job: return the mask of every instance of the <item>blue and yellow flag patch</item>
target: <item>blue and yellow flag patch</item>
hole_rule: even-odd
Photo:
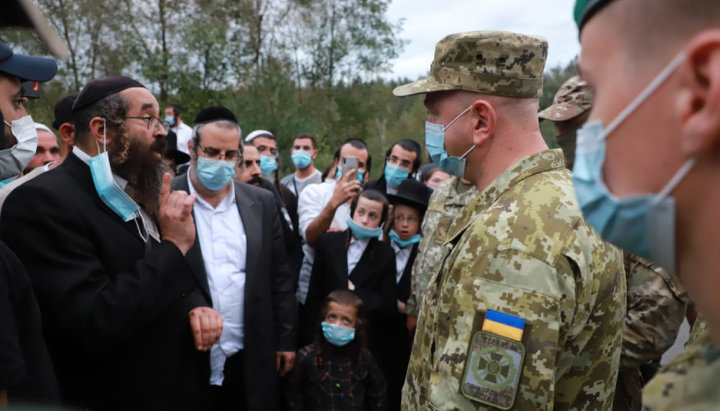
[[[481,330],[505,337],[521,342],[525,323],[525,319],[497,311],[488,309],[486,315],[486,316]]]

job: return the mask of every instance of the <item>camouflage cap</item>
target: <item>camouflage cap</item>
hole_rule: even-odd
[[[449,35],[438,42],[428,78],[397,87],[393,91],[394,96],[405,96],[447,90],[464,90],[486,94],[519,98],[534,98],[542,95],[542,85],[543,71],[548,50],[548,42],[542,37],[499,31],[475,31]]]
[[[579,76],[573,76],[562,85],[554,97],[553,104],[537,114],[539,118],[555,121],[565,121],[577,117],[592,108],[592,94],[589,87],[585,81],[581,80]]]

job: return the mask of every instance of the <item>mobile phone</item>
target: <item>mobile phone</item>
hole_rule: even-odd
[[[348,173],[353,170],[357,171],[358,167],[358,158],[354,157],[344,157],[343,159],[342,170],[342,175],[346,175]]]

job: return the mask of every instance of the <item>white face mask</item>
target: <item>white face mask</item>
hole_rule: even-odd
[[[38,137],[35,124],[31,116],[27,115],[19,119],[15,120],[10,123],[4,121],[6,125],[10,126],[12,134],[16,137],[17,142],[13,147],[0,151],[0,180],[2,180],[16,176],[22,172],[35,154],[37,147]]]

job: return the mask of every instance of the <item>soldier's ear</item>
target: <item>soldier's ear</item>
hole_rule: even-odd
[[[486,142],[494,133],[495,127],[496,127],[497,115],[492,105],[486,100],[479,99],[472,102],[472,107],[469,113],[472,122],[473,132],[473,136],[472,143],[477,146],[480,146]]]
[[[682,139],[681,146],[685,157],[695,157],[720,146],[720,29],[703,31],[690,41],[686,48],[687,60],[684,66],[686,75],[681,79],[676,103],[682,123]]]

